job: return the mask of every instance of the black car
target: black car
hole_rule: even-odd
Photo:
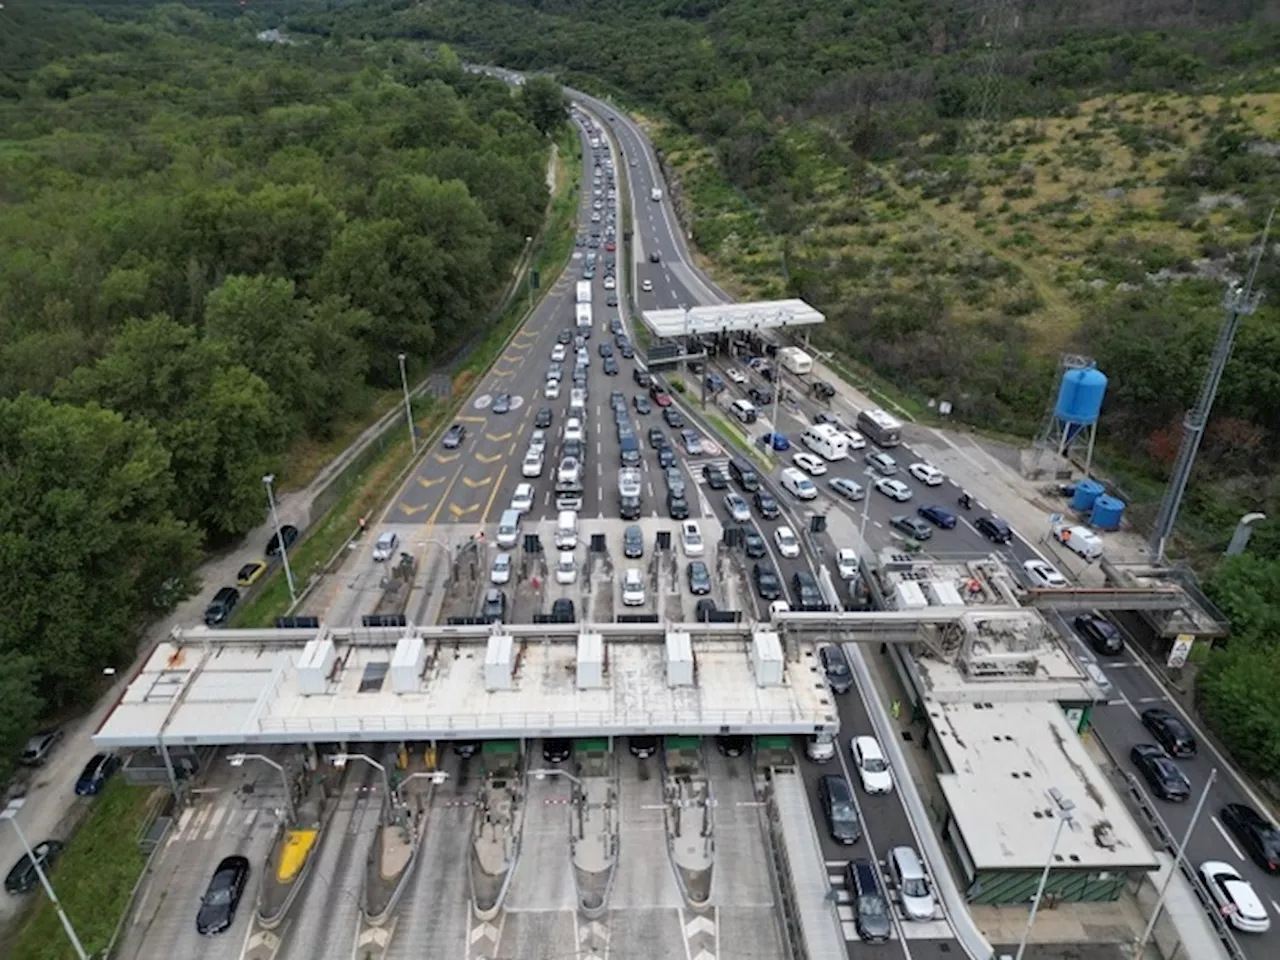
[[[466,432],[465,426],[456,422],[443,434],[442,443],[443,449],[457,449],[465,438]]]
[[[572,740],[565,738],[552,738],[543,740],[542,747],[542,757],[546,763],[557,764],[569,759],[572,753]]]
[[[892,926],[888,905],[872,860],[858,859],[847,863],[845,872],[846,888],[853,901],[855,929],[862,940],[872,942],[886,941],[891,937]]]
[[[974,524],[975,529],[992,543],[1007,544],[1011,542],[1013,535],[1012,531],[1007,522],[999,518],[990,516],[979,516]]]
[[[640,415],[646,415],[652,412],[652,406],[647,396],[637,394],[633,401],[636,412]]]
[[[637,525],[630,525],[624,529],[623,538],[623,549],[624,557],[631,559],[643,557],[643,534],[641,528]]]
[[[673,491],[668,491],[666,503],[669,516],[673,519],[680,520],[688,519],[690,514],[689,505],[687,500],[683,493],[678,494]]]
[[[849,691],[853,685],[853,676],[848,662],[842,649],[835,645],[825,645],[820,649],[819,654],[822,666],[827,679],[833,691],[837,694],[843,694]]]
[[[1105,655],[1115,655],[1123,651],[1123,640],[1117,628],[1101,616],[1089,612],[1074,617],[1074,626],[1079,633],[1097,653]]]
[[[648,388],[652,382],[651,376],[648,371],[637,368],[633,371],[633,379],[637,385],[643,388]]]
[[[31,851],[35,858],[34,863],[31,857],[25,854],[19,858],[6,876],[5,891],[12,895],[18,895],[28,893],[40,883],[36,868],[36,863],[47,872],[53,865],[65,846],[59,841],[50,839],[35,845]]]
[[[460,758],[465,760],[474,757],[479,751],[481,746],[479,741],[467,740],[458,740],[453,742],[452,747],[454,753]]]
[[[1131,750],[1130,759],[1155,793],[1162,799],[1170,802],[1184,802],[1190,798],[1190,784],[1187,778],[1168,755],[1163,748],[1154,744],[1137,744]]]
[[[649,261],[652,263],[656,263],[660,262],[660,253],[657,251],[651,251],[649,254]]]
[[[492,405],[492,410],[494,414],[505,414],[509,412],[511,408],[511,397],[509,393],[499,393],[494,398]]]
[[[619,372],[619,366],[616,359],[611,356],[603,360],[603,371],[606,375],[613,376],[617,375]]]
[[[723,469],[718,464],[706,464],[703,468],[703,475],[708,487],[714,490],[718,490],[727,489],[729,485],[729,478]]]
[[[635,354],[633,346],[629,340],[626,340],[618,345],[619,354],[625,359],[633,359]]]
[[[628,748],[632,755],[643,760],[656,754],[659,746],[659,739],[655,736],[630,736],[628,740]]]
[[[957,518],[952,512],[938,505],[928,504],[917,508],[918,515],[938,527],[947,530],[954,529],[957,524]]]
[[[218,864],[204,896],[196,919],[196,929],[202,935],[217,934],[229,929],[234,921],[236,910],[247,885],[250,869],[249,860],[242,856],[228,856]]]
[[[573,600],[568,598],[557,598],[553,603],[551,611],[551,616],[554,623],[572,623],[576,622],[575,609]]]
[[[1280,833],[1274,825],[1250,806],[1243,804],[1228,804],[1220,810],[1220,820],[1235,836],[1256,864],[1271,875],[1280,872]]]
[[[756,559],[766,555],[767,547],[764,538],[752,524],[741,527],[744,550],[747,557],[751,559]]]
[[[774,398],[772,389],[753,387],[748,390],[748,398],[758,407],[763,406],[767,406],[773,403]]]
[[[673,406],[666,406],[663,411],[663,417],[668,426],[678,430],[686,426],[686,422],[682,413]]]
[[[718,751],[726,757],[739,757],[748,751],[750,746],[750,737],[738,735],[717,736],[716,743]]]
[[[551,426],[553,419],[553,413],[550,407],[540,407],[536,413],[534,423],[535,428],[541,429],[545,429]]]
[[[92,757],[83,770],[76,782],[74,790],[77,796],[92,796],[98,794],[107,781],[119,767],[121,762],[119,757],[113,753],[99,753]]]
[[[647,436],[650,447],[654,449],[667,445],[666,436],[660,428],[652,427],[648,431]]]
[[[281,552],[280,544],[283,540],[285,550],[291,547],[298,537],[299,533],[298,528],[292,525],[282,525],[278,534],[273,534],[267,543],[264,551],[266,556],[271,557],[278,556]]]
[[[771,520],[777,518],[780,514],[780,509],[775,499],[769,494],[761,490],[757,490],[753,497],[755,508],[762,518]]]
[[[924,541],[930,539],[932,535],[932,528],[923,520],[918,517],[909,515],[895,515],[890,520],[890,526],[917,541]]]
[[[819,778],[818,787],[819,798],[831,838],[842,844],[851,845],[860,839],[862,830],[851,788],[847,780],[841,775],[824,775]]]
[[[695,606],[695,617],[696,621],[702,623],[711,622],[718,609],[714,600],[706,597],[698,600]]]
[[[608,358],[614,356],[614,350],[613,345],[603,341],[598,347],[599,355],[603,358]]]
[[[562,457],[570,457],[581,463],[583,462],[584,453],[582,441],[576,439],[564,441],[562,445]]]
[[[755,563],[752,568],[752,577],[757,592],[762,599],[768,601],[776,600],[782,598],[782,584],[774,568],[769,563]]]
[[[606,298],[606,304],[610,307],[617,307],[619,302],[616,293],[610,291]]]
[[[557,335],[557,342],[561,344],[567,345],[572,342],[573,335],[572,331],[566,328],[561,330]]]
[[[1141,716],[1142,723],[1171,756],[1181,759],[1193,758],[1197,751],[1197,742],[1184,722],[1168,710],[1159,707],[1146,709]]]
[[[506,598],[504,593],[496,588],[491,588],[486,591],[481,615],[487,623],[504,623],[506,610]]]
[[[212,627],[217,626],[227,621],[239,600],[239,592],[233,587],[223,587],[217,592],[205,611],[204,620],[206,625]]]
[[[659,466],[664,469],[674,465],[676,461],[674,451],[668,444],[658,449],[657,453]]]
[[[705,595],[711,593],[712,583],[708,568],[704,562],[695,560],[688,563],[687,576],[690,592],[695,595]]]
[[[625,395],[620,391],[611,391],[609,399],[610,408],[614,410],[625,410],[627,405]]]

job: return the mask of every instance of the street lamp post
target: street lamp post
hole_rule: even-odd
[[[297,604],[297,597],[295,585],[288,558],[288,551],[285,545],[273,490],[274,474],[268,474],[263,477],[276,534],[276,538],[282,560],[292,604]]]
[[[873,486],[874,471],[870,469],[865,469],[864,474],[868,480],[866,488],[864,492],[864,505],[859,526],[859,532],[864,548],[866,543],[865,538],[865,531],[869,515],[869,508]]]
[[[1049,853],[1033,900],[1028,920],[1014,960],[1022,960],[1031,934],[1038,910],[1042,901],[1058,845],[1065,828],[1069,826],[1074,830],[1079,828],[1074,816],[1075,804],[1056,788],[1051,788],[1048,793],[1055,804],[1058,819]]]
[[[526,264],[527,280],[527,298],[528,308],[531,312],[533,305],[533,279],[534,273],[532,259],[530,258]],[[526,236],[526,256],[531,248],[533,240],[533,236]]]
[[[228,762],[234,767],[241,767],[248,760],[255,760],[263,763],[273,768],[280,774],[284,790],[284,798],[286,814],[290,824],[296,823],[297,818],[292,793],[292,787],[289,780],[288,773],[283,765],[264,755],[245,753],[239,753],[228,756]]]
[[[548,776],[557,777],[561,777],[568,780],[581,790],[584,786],[582,780],[574,775],[566,771],[554,768],[538,768],[527,771],[537,780],[545,780]]]
[[[1147,924],[1132,953],[1133,958],[1141,958],[1144,954],[1172,883],[1173,878],[1179,870],[1179,866],[1185,855],[1187,845],[1198,822],[1214,782],[1218,774],[1218,769],[1214,767],[1205,783],[1185,833],[1175,852],[1175,859],[1163,883]]]
[[[406,369],[407,354],[401,351],[398,355],[399,369],[401,377],[406,418],[411,441],[411,447],[413,454],[417,452],[416,432],[414,423]]]
[[[88,956],[70,920],[57,897],[40,861],[38,860],[16,818],[18,812],[23,806],[26,800],[19,798],[10,801],[4,810],[0,812],[0,819],[8,820],[13,827],[28,858],[32,864],[39,880],[46,894],[53,905],[66,934],[79,960],[88,960]]]
[[[384,790],[390,803],[394,798],[390,782],[389,773],[385,765],[364,754],[358,753],[340,753],[332,756],[331,760],[335,767],[341,769],[351,760],[359,760],[378,770],[383,781]]]

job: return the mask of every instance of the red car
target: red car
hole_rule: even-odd
[[[616,252],[616,243],[613,241],[608,241],[605,246],[606,252]]]
[[[669,393],[662,387],[656,383],[653,383],[650,388],[650,395],[652,400],[660,407],[666,407],[672,404],[672,399]]]

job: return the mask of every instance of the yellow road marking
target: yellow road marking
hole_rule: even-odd
[[[476,454],[475,458],[479,463],[488,464],[504,459],[504,455],[500,453],[490,456]]]
[[[402,503],[398,505],[399,511],[406,516],[411,517],[430,509],[431,503],[424,504],[420,506],[409,506]]]
[[[494,368],[491,373],[495,379],[503,379],[513,377],[517,371],[512,370],[510,371],[501,371]]]
[[[480,504],[473,504],[465,508],[460,507],[454,504],[450,504],[449,509],[451,514],[458,520],[462,517],[479,509]]]
[[[504,434],[497,435],[486,433],[485,438],[493,442],[499,443],[509,439],[513,436],[513,432],[510,431]]]
[[[449,499],[449,496],[454,485],[468,464],[464,463],[456,469],[440,499],[438,504],[427,521],[428,525],[433,525],[436,521],[441,511]]]
[[[438,463],[444,465],[458,460],[461,455],[460,453],[446,456],[438,453],[433,454],[433,459]]]
[[[502,481],[509,466],[505,463],[497,478],[497,482],[493,485],[493,490],[489,499],[485,506],[484,511],[480,520],[481,524],[487,523],[487,519],[490,511],[501,487]]]
[[[483,423],[487,422],[486,417],[469,415],[467,416],[459,416],[455,419],[462,422],[477,423]]]
[[[428,489],[445,481],[445,477],[440,477],[429,480],[421,476],[417,478],[418,484],[425,489]]]
[[[463,477],[462,480],[463,484],[469,488],[473,489],[488,486],[494,479],[490,476],[479,480],[473,480],[468,477]]]

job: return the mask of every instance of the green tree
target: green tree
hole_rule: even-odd
[[[15,767],[26,740],[35,730],[46,702],[38,694],[40,675],[34,659],[11,649],[0,649],[0,782],[6,781]]]
[[[532,125],[545,136],[550,136],[564,123],[567,117],[568,105],[561,86],[552,78],[541,76],[535,76],[527,79],[520,89],[520,100],[525,114]]]

